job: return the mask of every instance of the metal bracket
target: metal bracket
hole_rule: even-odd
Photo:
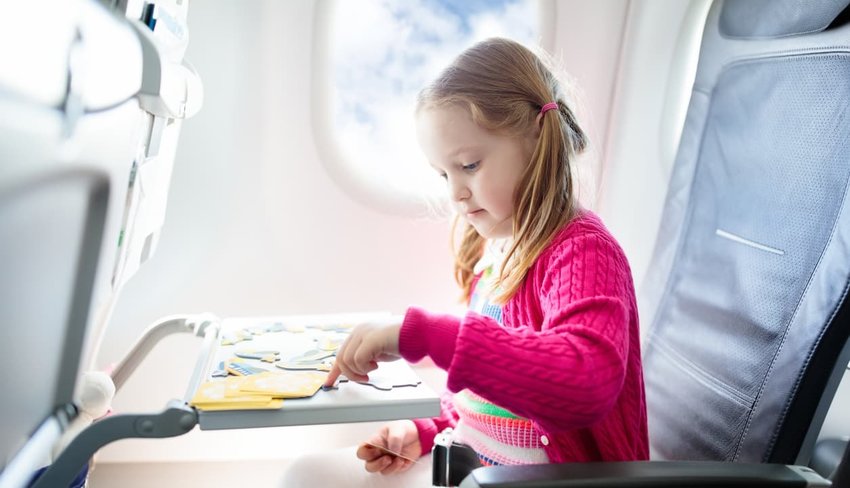
[[[100,448],[116,440],[128,438],[162,438],[182,435],[192,430],[198,423],[198,412],[182,400],[171,400],[163,411],[156,414],[117,414],[98,420],[79,433],[35,482],[31,488],[40,488],[69,486],[81,469]],[[204,338],[204,351],[210,348],[217,336],[220,320],[212,314],[191,315],[166,317],[149,326],[111,374],[117,391],[122,386],[148,354],[163,338],[176,333],[189,333]]]
[[[80,470],[100,448],[116,440],[131,438],[162,438],[179,436],[191,431],[198,423],[198,415],[196,411],[181,401],[172,400],[164,410],[157,414],[124,414],[109,416],[94,423],[78,435],[68,446],[54,463],[37,479],[31,488],[43,488],[68,486]]]
[[[196,336],[204,337],[209,327],[218,327],[220,320],[212,314],[198,314],[189,316],[178,315],[165,317],[148,327],[141,337],[125,356],[123,360],[116,366],[112,373],[112,379],[118,391],[157,343],[159,343],[163,338],[176,333],[192,333]]]

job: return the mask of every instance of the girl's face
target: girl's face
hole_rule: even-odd
[[[418,140],[429,162],[447,182],[450,197],[459,214],[463,217],[485,238],[511,237],[513,226],[514,194],[522,174],[530,159],[538,134],[533,132],[524,137],[511,137],[493,133],[477,125],[466,108],[458,106],[419,109],[416,120]]]

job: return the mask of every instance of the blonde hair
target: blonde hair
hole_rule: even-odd
[[[518,290],[529,269],[557,232],[576,215],[577,208],[570,166],[572,157],[584,150],[587,144],[586,137],[565,100],[565,95],[558,80],[540,57],[519,43],[504,38],[493,38],[481,42],[464,51],[431,83],[420,92],[417,109],[454,105],[465,107],[470,111],[473,121],[484,129],[508,136],[520,136],[532,129],[542,106],[548,102],[557,101],[558,111],[550,110],[543,115],[537,144],[516,188],[514,196],[513,240],[502,264],[495,286],[499,291],[492,301],[505,304]],[[453,248],[455,256],[455,277],[466,298],[470,298],[474,275],[473,268],[483,254],[486,240],[469,223],[465,223]],[[458,235],[459,216],[455,218],[453,235]]]

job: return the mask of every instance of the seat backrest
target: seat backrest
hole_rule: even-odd
[[[846,198],[850,176],[850,25],[846,25],[848,0],[716,0],[709,11],[702,40],[696,77],[649,273],[641,291],[641,310],[647,332],[644,359],[652,456],[657,459],[720,460],[750,462],[805,463],[848,358],[847,340],[850,324],[846,299],[850,275],[850,215]]]
[[[0,351],[4,372],[0,384],[5,399],[0,406],[0,487],[27,486],[34,472],[49,461],[59,440],[77,414],[76,395],[84,367],[89,369],[121,286],[153,252],[162,222],[181,121],[200,109],[202,86],[190,66],[184,63],[187,1],[174,6],[147,5],[139,23],[132,4],[94,0],[70,0],[51,6],[51,16],[45,16],[43,6],[18,1],[4,13],[18,21],[0,31],[0,45],[27,47],[0,50],[0,268],[0,326],[4,333]]]

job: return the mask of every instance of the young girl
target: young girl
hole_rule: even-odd
[[[420,96],[416,116],[418,138],[430,164],[446,180],[452,201],[464,226],[456,256],[455,275],[472,308],[464,317],[433,314],[412,306],[401,320],[358,325],[338,352],[328,385],[342,373],[352,380],[364,380],[378,362],[400,358],[414,362],[427,356],[447,372],[448,394],[443,396],[441,417],[394,422],[379,431],[370,441],[414,459],[430,452],[436,433],[453,426],[456,438],[476,450],[483,464],[514,464],[638,460],[649,458],[636,303],[629,265],[619,245],[594,214],[577,206],[570,168],[571,159],[585,148],[585,136],[565,102],[557,80],[540,59],[522,45],[506,39],[490,39],[465,50]],[[363,444],[355,452],[369,473],[396,474],[410,470],[414,463]],[[420,485],[427,486],[429,474],[419,464],[415,463]],[[379,486],[381,477],[372,474],[369,486]],[[389,476],[388,485],[399,485],[398,476]]]

